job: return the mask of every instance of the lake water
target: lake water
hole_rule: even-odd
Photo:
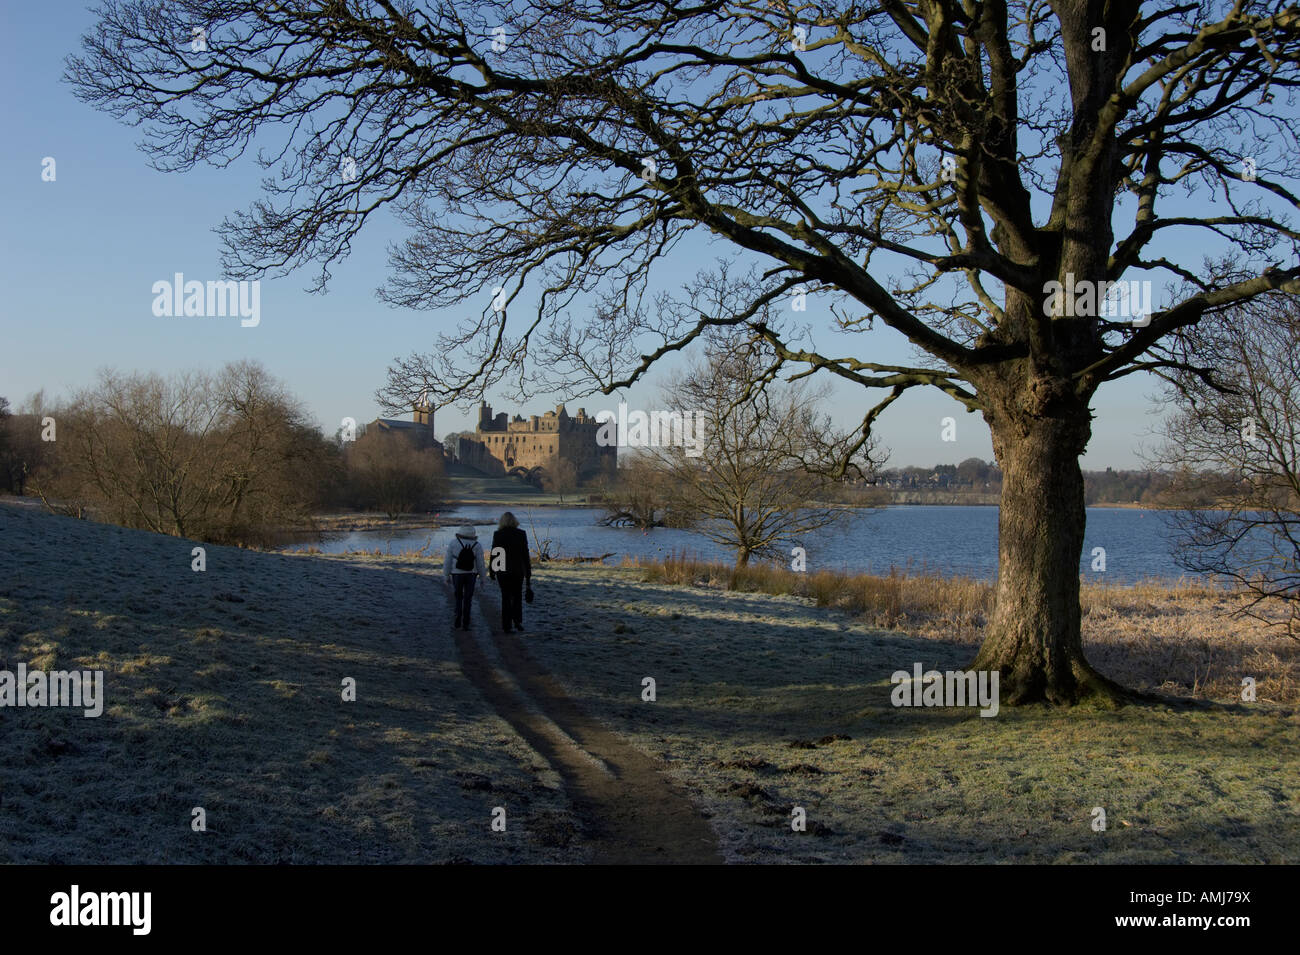
[[[805,542],[808,568],[887,573],[891,567],[934,570],[947,575],[959,574],[990,580],[996,576],[998,508],[975,506],[897,506],[855,512],[840,528],[813,532]],[[561,556],[592,556],[615,553],[606,563],[618,563],[624,557],[658,558],[684,554],[706,560],[734,561],[734,554],[694,531],[663,528],[648,530],[602,527],[596,523],[603,513],[598,508],[522,507],[512,508],[531,539],[551,539],[551,551]],[[1146,578],[1177,578],[1185,574],[1172,560],[1172,534],[1166,513],[1144,509],[1089,508],[1081,572],[1091,579],[1127,583]],[[293,549],[315,546],[328,553],[378,549],[383,553],[398,553],[430,543],[428,553],[442,553],[456,530],[450,527],[413,531],[358,531],[330,535],[323,543],[297,543]],[[465,506],[448,513],[476,525],[481,542],[487,545],[503,507]],[[1105,548],[1105,573],[1091,571],[1093,548]]]

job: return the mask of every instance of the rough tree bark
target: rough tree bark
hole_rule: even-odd
[[[1079,459],[1091,434],[1088,404],[1071,397],[1061,382],[1042,381],[1018,394],[1008,388],[995,410],[984,412],[992,433],[995,456],[1004,472],[999,520],[999,559],[995,603],[985,640],[971,668],[999,671],[1001,701],[1010,705],[1029,702],[1073,703],[1092,696],[1117,702],[1126,695],[1120,687],[1098,674],[1087,662],[1082,651],[1079,570],[1085,531],[1084,485]]]

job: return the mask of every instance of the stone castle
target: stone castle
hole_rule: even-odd
[[[563,404],[541,416],[533,415],[526,419],[518,415],[511,419],[505,411],[493,415],[492,408],[484,401],[480,405],[476,430],[447,435],[444,442],[447,454],[458,462],[493,476],[513,473],[528,477],[561,461],[571,462],[580,479],[586,480],[602,473],[612,473],[616,467],[617,447],[600,447],[595,440],[600,425],[581,408],[572,418]]]

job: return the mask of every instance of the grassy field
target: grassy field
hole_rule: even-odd
[[[966,710],[893,708],[888,675],[919,660],[926,668],[955,669],[968,663],[978,640],[977,628],[947,631],[933,620],[912,633],[882,629],[845,610],[816,607],[815,598],[719,590],[650,582],[646,569],[548,569],[528,638],[536,654],[569,688],[626,737],[664,761],[721,830],[726,856],[733,861],[970,862],[1197,862],[1272,863],[1300,861],[1300,722],[1292,705],[1235,703],[1237,693],[1225,679],[1222,705],[1179,704],[1100,710],[1004,709],[993,719]],[[1090,592],[1086,643],[1091,660],[1132,686],[1191,696],[1196,674],[1215,662],[1281,659],[1269,676],[1258,670],[1259,698],[1294,697],[1295,643],[1282,637],[1218,635],[1209,645],[1183,631],[1192,618],[1207,628],[1218,594],[1119,588],[1112,592]],[[884,584],[913,615],[945,598],[935,581]],[[794,833],[789,824],[794,805],[807,809],[808,833]],[[642,702],[638,691],[645,675],[657,679],[658,701]],[[1106,810],[1106,832],[1091,829],[1097,806]]]
[[[108,706],[97,720],[66,709],[0,709],[0,862],[78,863],[535,862],[582,858],[569,805],[558,778],[488,706],[461,673],[440,586],[399,566],[311,560],[208,545],[206,572],[191,571],[191,541],[46,515],[0,504],[0,669],[104,669]],[[489,831],[492,807],[509,805],[507,832]],[[208,832],[191,831],[192,808],[205,808]],[[357,702],[342,702],[344,677],[356,679]]]
[[[1133,689],[1230,702],[1238,701],[1244,675],[1255,678],[1260,701],[1300,705],[1300,642],[1237,612],[1246,602],[1200,579],[1127,585],[1104,585],[1086,581],[1080,590],[1084,640],[1089,646],[1089,658],[1108,674]],[[992,583],[969,578],[894,571],[887,575],[849,574],[833,571],[802,573],[759,563],[739,570],[729,566],[676,558],[660,562],[624,561],[646,581],[743,592],[807,597],[814,605],[846,611],[858,624],[968,645],[972,656],[982,641],[994,594]],[[1285,621],[1285,612],[1274,607],[1270,616],[1277,622]]]
[[[493,477],[482,474],[471,468],[453,463],[448,467],[449,499],[460,504],[511,504],[522,506],[576,505],[586,500],[586,492],[561,495],[544,491],[518,477],[511,476]]]
[[[539,564],[521,642],[579,707],[656,761],[713,825],[724,859],[737,862],[1295,863],[1300,860],[1300,736],[1296,642],[1222,615],[1230,599],[1205,587],[1087,588],[1084,642],[1095,665],[1131,687],[1163,693],[1169,701],[1114,710],[1022,708],[981,719],[973,710],[894,708],[889,700],[893,670],[964,667],[980,638],[988,600],[984,584],[933,578],[804,579],[800,593],[779,593],[790,583],[757,567],[728,592],[729,570],[699,565],[617,568]],[[190,571],[191,542],[0,507],[0,666],[105,668],[109,706],[98,721],[64,710],[0,710],[0,860],[53,862],[584,861],[592,848],[560,778],[467,681],[446,626],[448,611],[428,557],[270,555],[209,546],[206,573]],[[489,832],[489,810],[505,803],[512,815],[508,833]],[[1258,702],[1239,701],[1242,675],[1258,680]],[[358,679],[358,703],[339,701],[343,676]],[[193,806],[207,808],[209,833],[190,831]],[[807,832],[789,826],[795,806],[807,813]],[[644,678],[656,680],[656,701],[642,700]],[[1096,808],[1105,809],[1106,831],[1093,831]]]

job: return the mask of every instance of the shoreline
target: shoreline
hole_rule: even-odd
[[[560,503],[556,501],[460,499],[446,503],[444,511],[421,514],[408,514],[393,518],[370,512],[333,512],[311,516],[321,531],[328,532],[398,529],[418,529],[449,526],[464,522],[456,517],[456,509],[472,507],[499,507],[503,509],[547,509],[554,508],[602,510],[605,504],[584,501]],[[848,504],[836,505],[852,510],[869,510],[902,507],[1000,507],[999,503],[982,501],[892,501],[878,504]],[[1084,505],[1090,509],[1130,509],[1160,511],[1181,509],[1174,507],[1150,504],[1105,502]],[[289,532],[312,533],[298,529],[285,529]]]
[[[392,518],[377,512],[329,512],[311,515],[312,528],[295,526],[277,528],[277,532],[295,540],[305,540],[317,535],[390,530],[396,531],[434,529],[464,524],[467,519],[457,513],[457,508],[546,509],[561,508],[600,511],[605,504],[583,500],[561,503],[553,500],[537,501],[526,498],[506,500],[472,499],[467,498],[448,502],[442,510],[417,514],[411,513]],[[890,508],[961,507],[998,508],[999,503],[978,501],[901,501],[878,504],[839,504],[848,510],[881,510]],[[1089,509],[1116,509],[1166,511],[1181,510],[1175,507],[1151,504],[1106,502],[1084,505]],[[41,499],[29,496],[1,495],[0,501],[17,506],[45,511]],[[1196,508],[1192,510],[1211,510],[1215,508]]]

